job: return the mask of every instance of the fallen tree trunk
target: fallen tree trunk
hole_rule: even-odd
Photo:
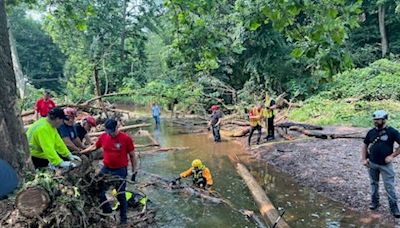
[[[332,139],[343,138],[347,138],[364,139],[364,137],[356,134],[359,134],[359,132],[355,132],[346,134],[328,133],[324,133],[313,131],[307,130],[304,128],[298,126],[294,126],[289,128],[291,130],[299,132],[307,136],[312,137],[323,139]]]
[[[276,130],[279,135],[283,138],[287,140],[294,140],[294,137],[284,132],[283,131],[282,129],[278,128]]]
[[[139,155],[153,155],[165,152],[172,151],[172,152],[179,151],[187,150],[190,148],[188,147],[169,147],[167,148],[159,148],[154,150],[146,151],[141,151],[140,150]]]
[[[241,126],[246,126],[244,127],[249,126],[250,126],[249,122],[234,120],[231,120],[227,121],[223,121],[224,126],[226,124],[231,124]]]
[[[92,102],[100,99],[106,97],[119,96],[130,95],[135,93],[133,92],[125,92],[121,93],[114,93],[106,94],[99,96],[97,96],[86,101],[81,104],[86,105]]]
[[[24,111],[21,113],[21,117],[30,116],[28,115],[33,115],[35,112],[35,110],[26,110],[28,111]]]
[[[301,127],[308,130],[323,130],[323,127],[321,126],[307,124],[294,122],[282,122],[284,123],[276,124],[275,123],[275,127],[285,128],[296,127]]]
[[[236,167],[239,174],[243,179],[251,192],[254,199],[259,209],[263,219],[268,224],[278,228],[288,228],[289,226],[284,220],[280,218],[280,216],[278,212],[270,200],[265,193],[265,192],[250,173],[245,166],[238,162]],[[276,227],[275,225],[276,222]]]
[[[118,128],[120,131],[124,131],[138,128],[147,127],[151,126],[151,124],[138,124],[136,125],[130,125]],[[89,133],[87,134],[91,137],[94,137],[99,136],[105,132],[106,131],[100,131],[102,132],[97,132]]]

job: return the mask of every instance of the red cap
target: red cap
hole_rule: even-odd
[[[85,117],[86,122],[91,126],[94,127],[96,126],[96,119],[92,116],[89,116]]]
[[[72,108],[68,107],[64,109],[64,112],[65,116],[75,117],[77,116],[77,112],[75,108]]]

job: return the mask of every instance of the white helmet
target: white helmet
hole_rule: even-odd
[[[372,116],[374,120],[381,119],[386,119],[384,120],[388,119],[388,113],[386,111],[382,110],[377,110],[379,111],[375,111]]]

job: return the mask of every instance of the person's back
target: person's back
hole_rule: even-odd
[[[78,138],[82,141],[85,137],[87,133],[87,132],[83,126],[79,123],[75,123],[74,126],[73,126]]]

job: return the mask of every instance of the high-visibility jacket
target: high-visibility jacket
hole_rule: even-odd
[[[253,126],[261,125],[261,121],[262,111],[264,110],[260,109],[256,108],[258,107],[254,107],[249,113],[250,122],[250,126],[251,126],[255,127]]]
[[[206,167],[203,165],[204,166],[197,170],[193,167],[190,167],[189,169],[185,171],[180,174],[180,177],[185,178],[191,176],[193,176],[193,181],[196,182],[197,182],[198,179],[202,177],[206,180],[206,184],[210,186],[213,185],[213,181],[210,170]]]
[[[263,111],[263,117],[268,118],[269,118],[273,117],[275,113],[273,112],[275,111],[267,108],[271,106],[271,102],[273,101],[270,96],[269,96],[267,92],[265,98],[265,107],[266,107]],[[275,105],[275,102],[274,103]]]
[[[125,191],[125,195],[128,205],[135,206],[135,204],[140,204],[144,206],[147,204],[147,196],[144,196],[133,192],[127,191]],[[116,210],[119,208],[120,204],[118,201],[115,201],[112,207],[112,210]],[[111,193],[111,194],[113,197],[117,197],[117,193],[116,189],[113,189]]]
[[[31,155],[31,156],[48,160],[51,164],[57,166],[64,160],[60,158],[59,154],[65,157],[69,157],[71,154],[70,152],[61,138],[56,128],[55,128],[48,122],[47,118],[42,118],[37,121],[28,129],[27,134]]]

